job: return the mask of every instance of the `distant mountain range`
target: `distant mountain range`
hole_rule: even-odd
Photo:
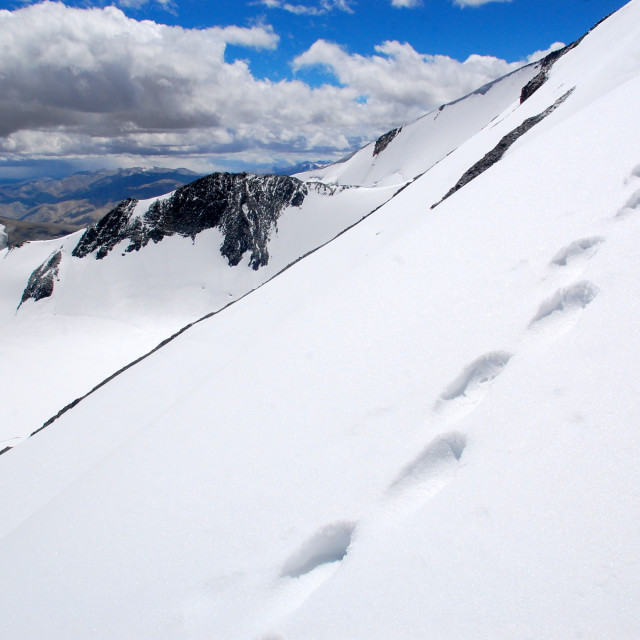
[[[320,160],[318,161],[305,161],[292,165],[274,167],[273,173],[280,175],[287,175],[291,176],[299,173],[322,169],[332,164],[332,162],[328,160]]]
[[[0,217],[30,222],[61,223],[73,225],[77,228],[88,226],[102,217],[120,201],[127,198],[145,199],[164,194],[196,179],[202,175],[186,169],[148,168],[129,168],[125,169],[80,172],[61,179],[44,178],[0,186]]]
[[[60,179],[45,178],[0,185],[0,223],[8,237],[8,243],[13,246],[29,241],[50,239],[63,236],[97,222],[120,202],[128,198],[143,200],[166,194],[203,176],[187,169],[144,168],[122,169],[79,172]],[[322,169],[329,165],[329,161],[306,162],[274,168],[272,174],[289,175]]]

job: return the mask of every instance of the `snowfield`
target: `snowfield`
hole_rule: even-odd
[[[363,184],[397,184],[382,195],[377,189],[343,191],[359,208],[320,205],[310,225],[284,217],[270,252],[282,241],[283,258],[260,271],[211,263],[220,237],[170,238],[123,257],[115,250],[102,261],[62,258],[59,288],[49,297],[4,314],[3,339],[20,324],[40,328],[36,338],[60,355],[54,363],[20,359],[29,344],[16,344],[13,371],[19,382],[2,398],[19,413],[73,399],[56,391],[44,402],[24,381],[40,364],[52,374],[71,356],[80,378],[94,366],[82,362],[82,348],[103,337],[117,360],[136,355],[136,332],[160,334],[236,295],[238,301],[192,327],[91,394],[42,431],[0,456],[0,612],[3,636],[24,639],[150,638],[249,640],[624,638],[640,637],[640,491],[640,331],[640,118],[640,0],[633,0],[552,65],[546,82],[521,105],[518,88],[499,113],[399,192],[396,185],[419,174],[399,168],[401,131],[371,167],[359,169]],[[513,143],[498,162],[432,209],[466,171],[527,119],[543,112],[573,88],[566,100]],[[2,288],[3,300],[19,300],[26,275],[55,249],[38,243],[0,255],[15,273]],[[330,238],[388,199],[363,221],[259,287],[326,233],[322,211],[335,222]],[[61,347],[54,307],[62,309],[74,332]],[[399,182],[374,173],[388,150]],[[178,274],[166,264],[173,259],[185,269]],[[339,176],[337,165],[321,174]]]
[[[0,347],[4,356],[0,361],[0,385],[3,390],[3,419],[0,425],[0,449],[20,442],[70,401],[84,394],[109,375],[150,350],[186,324],[222,307],[260,285],[303,254],[330,240],[347,226],[353,224],[392,196],[396,188],[327,190],[320,185],[311,185],[310,192],[301,208],[290,207],[281,217],[269,243],[270,262],[256,272],[248,267],[248,256],[237,268],[230,268],[220,252],[222,236],[218,229],[207,229],[193,239],[173,236],[148,245],[141,251],[123,255],[127,242],[100,261],[93,255],[81,259],[70,256],[83,232],[78,232],[64,239],[29,243],[17,249],[0,251]],[[52,296],[37,301],[28,300],[17,309],[32,271],[60,249],[62,257]],[[139,202],[133,214],[137,217],[157,199]]]

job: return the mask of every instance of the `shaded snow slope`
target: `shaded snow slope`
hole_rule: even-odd
[[[634,107],[640,100],[640,2],[633,0],[558,62],[541,88],[494,127],[464,145],[357,226],[214,317],[200,323],[78,404],[47,428],[0,458],[0,521],[0,571],[2,633],[18,638],[209,638],[270,640],[407,639],[635,638],[639,635],[640,551],[637,540],[640,439],[637,428],[640,291],[640,148],[640,123]],[[508,132],[576,86],[566,101],[517,140],[497,163],[432,210],[428,208]]]
[[[230,236],[218,228],[198,228],[199,233],[159,236],[158,229],[168,233],[167,224],[152,226],[145,221],[153,240],[141,250],[126,253],[132,239],[125,234],[112,243],[106,234],[99,236],[111,250],[100,260],[95,259],[103,245],[98,243],[82,258],[74,256],[86,236],[79,232],[63,239],[29,243],[20,248],[0,251],[0,347],[4,355],[0,362],[0,386],[3,390],[3,417],[0,423],[0,450],[19,442],[64,406],[186,324],[237,299],[270,278],[294,260],[340,233],[393,195],[394,189],[343,189],[315,184],[305,187],[304,203],[280,207],[278,220],[263,224],[257,249],[266,264],[257,270],[251,269],[252,250],[250,244],[242,257],[236,246],[234,256],[242,258],[234,268],[220,251]],[[156,199],[136,204],[135,215],[142,219],[145,210],[153,207]],[[130,224],[129,217],[119,226]],[[232,228],[236,238],[243,237]],[[223,218],[232,226],[231,217]]]

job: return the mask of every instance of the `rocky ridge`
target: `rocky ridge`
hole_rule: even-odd
[[[104,258],[115,246],[125,240],[129,241],[124,252],[137,251],[152,241],[158,243],[166,236],[177,235],[193,238],[204,229],[218,228],[224,237],[220,251],[231,267],[239,264],[246,252],[250,252],[249,265],[255,270],[267,264],[269,257],[267,245],[271,233],[277,226],[277,221],[283,210],[288,206],[300,207],[307,195],[309,187],[298,179],[289,176],[215,173],[178,189],[167,198],[156,200],[141,216],[135,213],[137,200],[129,199],[120,203],[98,222],[86,230],[71,255],[82,258],[96,251],[96,259]]]
[[[497,145],[492,149],[481,159],[473,165],[464,173],[453,187],[437,202],[430,206],[433,209],[446,199],[494,165],[503,157],[506,152],[518,139],[550,114],[569,97],[575,88],[575,87],[568,91],[559,98],[550,106],[542,112],[526,119],[517,127],[501,138]]]
[[[59,267],[62,259],[62,254],[59,249],[51,255],[47,260],[33,271],[29,279],[19,304],[18,308],[29,299],[36,301],[51,296],[54,289],[54,283],[58,278]]]

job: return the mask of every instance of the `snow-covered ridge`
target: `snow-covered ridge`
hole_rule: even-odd
[[[414,122],[388,132],[375,141],[351,155],[345,161],[295,175],[303,181],[316,180],[328,183],[370,186],[395,184],[399,186],[408,182],[431,168],[464,142],[493,121],[509,107],[518,103],[523,86],[538,74],[540,62],[524,67],[484,86],[466,96],[426,114]]]
[[[271,234],[276,228],[278,218],[286,207],[301,207],[308,192],[306,186],[298,180],[287,176],[215,173],[178,189],[167,197],[156,200],[144,213],[134,213],[138,202],[134,200],[124,201],[86,231],[73,251],[74,257],[83,257],[96,251],[96,259],[104,258],[114,246],[125,240],[130,240],[125,252],[138,251],[150,241],[159,242],[165,237],[176,234],[193,239],[205,229],[219,228],[225,237],[220,251],[232,267],[238,265],[247,251],[251,253],[249,265],[256,270],[268,262],[267,244]]]
[[[164,196],[144,201],[125,200],[89,229],[55,241],[33,242],[0,253],[0,343],[7,357],[0,361],[0,383],[7,392],[5,419],[0,425],[0,443],[17,444],[63,406],[194,320],[216,311],[247,294],[299,258],[335,237],[393,196],[394,188],[362,189],[315,183],[307,184],[286,176],[260,176],[249,174],[213,174]],[[34,385],[40,388],[37,402],[24,403],[20,398]],[[66,375],[58,375],[59,361],[65,361]],[[16,370],[29,370],[29,376],[16,375]],[[70,344],[66,335],[74,335]]]

